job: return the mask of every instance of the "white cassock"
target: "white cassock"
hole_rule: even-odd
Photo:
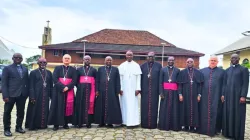
[[[120,96],[120,100],[122,116],[123,124],[129,126],[135,126],[140,124],[139,115],[139,107],[138,96],[135,96],[135,91],[137,90],[141,90],[141,74],[142,74],[140,66],[136,62],[132,61],[131,62],[125,61],[127,62],[124,62],[118,67],[120,75],[121,87],[122,92],[123,90],[123,95]]]

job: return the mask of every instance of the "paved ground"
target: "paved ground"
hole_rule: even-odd
[[[221,136],[220,135],[212,138],[204,135],[195,134],[193,133],[182,132],[165,131],[161,131],[157,129],[151,130],[147,129],[135,128],[137,129],[116,128],[112,129],[102,128],[97,128],[97,125],[93,126],[93,128],[89,129],[83,128],[79,129],[75,128],[72,128],[68,130],[61,129],[57,131],[58,132],[53,131],[51,125],[48,129],[36,131],[28,131],[24,134],[14,133],[16,113],[15,108],[15,106],[12,115],[12,127],[11,131],[13,132],[13,137],[9,138],[6,138],[3,134],[3,125],[2,121],[3,115],[3,104],[4,104],[2,100],[0,100],[0,119],[1,117],[0,126],[0,140],[10,139],[21,140],[50,140],[55,140],[59,139],[64,140],[81,140],[86,139],[90,140],[92,139],[96,140],[107,139],[115,139],[119,140],[126,139],[138,139],[142,140],[147,139],[157,139],[176,140],[174,139],[183,140],[195,140],[193,139],[201,140],[218,139],[216,140],[222,139],[226,139]],[[247,111],[246,129],[245,138],[246,140],[250,140],[250,111]],[[247,109],[250,110],[250,105],[248,105]],[[0,97],[2,99],[1,94]]]

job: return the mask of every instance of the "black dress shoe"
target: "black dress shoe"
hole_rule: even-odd
[[[69,126],[67,124],[62,127],[65,129],[69,129]]]
[[[57,131],[59,128],[59,126],[54,126],[53,129],[53,131]]]
[[[120,127],[125,127],[127,125],[121,124]]]
[[[86,126],[87,128],[91,128],[91,124],[87,124]]]
[[[104,125],[106,124],[100,124],[97,126],[102,127],[106,126]]]
[[[10,130],[5,130],[4,133],[5,136],[10,137],[12,136],[12,134]]]
[[[80,125],[76,125],[76,128],[82,128],[84,126]]]
[[[113,128],[113,125],[112,124],[108,124],[107,127],[109,128]]]
[[[15,131],[19,133],[25,133],[25,131],[20,127],[21,128],[16,128],[16,130]]]

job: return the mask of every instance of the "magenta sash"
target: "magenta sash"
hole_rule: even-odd
[[[163,88],[166,90],[177,90],[178,88],[177,84],[175,83],[170,83],[164,82]]]
[[[90,97],[89,104],[88,114],[94,114],[94,108],[95,94],[95,81],[94,77],[86,76],[80,76],[79,84],[80,83],[90,83],[91,85]]]
[[[73,115],[74,101],[74,90],[72,89],[67,91],[67,96],[66,107],[65,116],[69,116]],[[71,83],[72,79],[68,78],[67,79],[66,77],[64,82],[64,78],[59,78],[59,80],[62,84],[66,86],[67,85]]]

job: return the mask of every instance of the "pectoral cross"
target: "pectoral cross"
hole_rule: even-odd
[[[146,75],[148,76],[149,79],[151,75],[150,74]]]
[[[168,80],[169,84],[172,80],[170,79]]]
[[[110,80],[109,75],[107,79],[108,79],[108,82]]]
[[[44,81],[43,86],[46,87],[47,83],[45,82]]]
[[[190,84],[193,84],[193,80],[189,81],[192,83]]]

